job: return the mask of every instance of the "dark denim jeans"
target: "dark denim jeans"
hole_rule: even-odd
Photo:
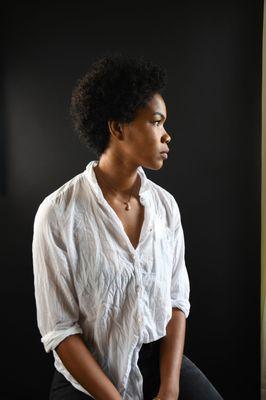
[[[190,359],[183,354],[183,357],[180,374],[180,391],[178,400],[224,400],[204,374]],[[158,394],[160,383],[159,352],[159,344],[160,340],[154,342],[142,345],[139,355],[138,365],[143,376],[143,384],[144,400],[151,400]],[[51,387],[49,400],[92,400],[93,398],[76,389],[58,371],[55,371]]]

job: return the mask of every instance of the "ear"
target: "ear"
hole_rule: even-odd
[[[124,134],[123,133],[122,124],[119,122],[112,120],[108,120],[108,123],[109,133],[115,137],[116,138],[120,140],[122,139]]]

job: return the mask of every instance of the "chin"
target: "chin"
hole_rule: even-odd
[[[162,168],[163,166],[163,160],[159,160],[159,161],[150,162],[146,162],[141,164],[142,166],[142,167],[153,170],[158,170]]]

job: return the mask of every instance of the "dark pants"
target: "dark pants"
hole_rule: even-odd
[[[180,374],[180,390],[178,400],[224,400],[200,369],[187,357],[183,353],[183,357]],[[159,340],[154,342],[142,345],[139,355],[138,365],[143,377],[143,382],[144,400],[151,400],[159,393],[160,379],[159,354]],[[50,392],[49,400],[92,400],[93,398],[78,390],[70,383],[56,369],[53,379]]]

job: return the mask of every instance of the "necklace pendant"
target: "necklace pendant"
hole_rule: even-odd
[[[126,204],[125,210],[127,210],[127,211],[131,209],[131,207],[129,203],[130,202],[124,202],[124,204]]]

